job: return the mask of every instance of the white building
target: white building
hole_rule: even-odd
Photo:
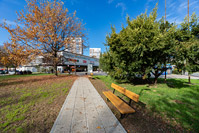
[[[80,54],[76,54],[65,51],[64,52],[60,52],[59,55],[62,56],[63,61],[60,64],[59,63],[57,68],[59,72],[66,71],[69,69],[72,70],[72,68],[76,68],[78,72],[79,71],[82,71],[87,70],[89,65],[91,65],[93,66],[93,70],[97,70],[97,69],[99,66],[99,59],[87,56]],[[34,59],[36,60],[34,60],[28,64],[23,66],[18,70],[22,71],[29,70],[33,72],[37,72],[42,70],[45,69],[50,70],[52,69],[52,65],[50,61],[50,59],[47,63],[44,58],[45,57],[39,56]]]
[[[98,58],[99,60],[101,52],[101,48],[90,48],[90,57]]]
[[[74,39],[68,44],[66,44],[67,46],[65,47],[68,47],[65,51],[72,53],[78,54],[82,54],[83,56],[83,42],[82,38],[79,37]]]

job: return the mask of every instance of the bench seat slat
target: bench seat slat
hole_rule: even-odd
[[[139,98],[139,97],[140,96],[135,93],[125,89],[126,88],[123,88],[113,83],[112,82],[111,87],[115,89],[121,93],[125,95],[136,102],[138,102]]]
[[[127,104],[115,95],[110,91],[106,91],[102,93],[112,102],[112,103],[121,113],[122,114],[134,113],[136,111]]]

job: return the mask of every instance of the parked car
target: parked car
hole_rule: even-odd
[[[5,74],[7,73],[3,70],[0,70],[0,74]]]
[[[23,73],[24,72],[20,71],[16,74],[23,75]]]
[[[29,70],[28,69],[27,74],[31,74],[33,73]]]
[[[31,74],[33,73],[29,70],[25,71],[19,71],[18,74],[21,75]]]
[[[9,71],[8,73],[12,75],[15,74],[15,71]],[[16,72],[17,74],[17,71]]]
[[[9,71],[5,70],[4,70],[7,75]]]

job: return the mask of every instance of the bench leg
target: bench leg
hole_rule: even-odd
[[[107,101],[110,102],[110,101],[107,97]]]
[[[125,116],[125,114],[121,114],[120,119],[123,119]]]

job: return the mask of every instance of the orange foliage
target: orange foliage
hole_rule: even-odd
[[[39,53],[45,56],[50,56],[53,61],[53,66],[56,68],[60,60],[59,57],[58,52],[63,51],[69,47],[73,47],[71,42],[77,37],[85,38],[85,32],[84,26],[81,21],[81,20],[76,17],[76,12],[70,14],[66,8],[64,8],[64,2],[55,0],[53,2],[50,0],[43,0],[41,3],[41,0],[27,0],[27,4],[26,11],[22,10],[22,11],[18,13],[18,22],[21,26],[17,25],[15,28],[11,27],[5,23],[0,27],[7,29],[11,36],[12,45],[16,44],[20,44],[23,49],[29,50],[33,53]]]
[[[3,59],[2,57],[2,64],[3,62],[6,67],[6,64],[13,65],[11,66],[17,67],[21,65],[24,65],[28,63],[29,61],[30,63],[31,57],[31,51],[27,50],[26,50],[24,46],[21,46],[17,44],[13,43],[7,43],[9,42],[5,43],[4,44],[4,48],[7,56],[5,58],[5,55]]]

